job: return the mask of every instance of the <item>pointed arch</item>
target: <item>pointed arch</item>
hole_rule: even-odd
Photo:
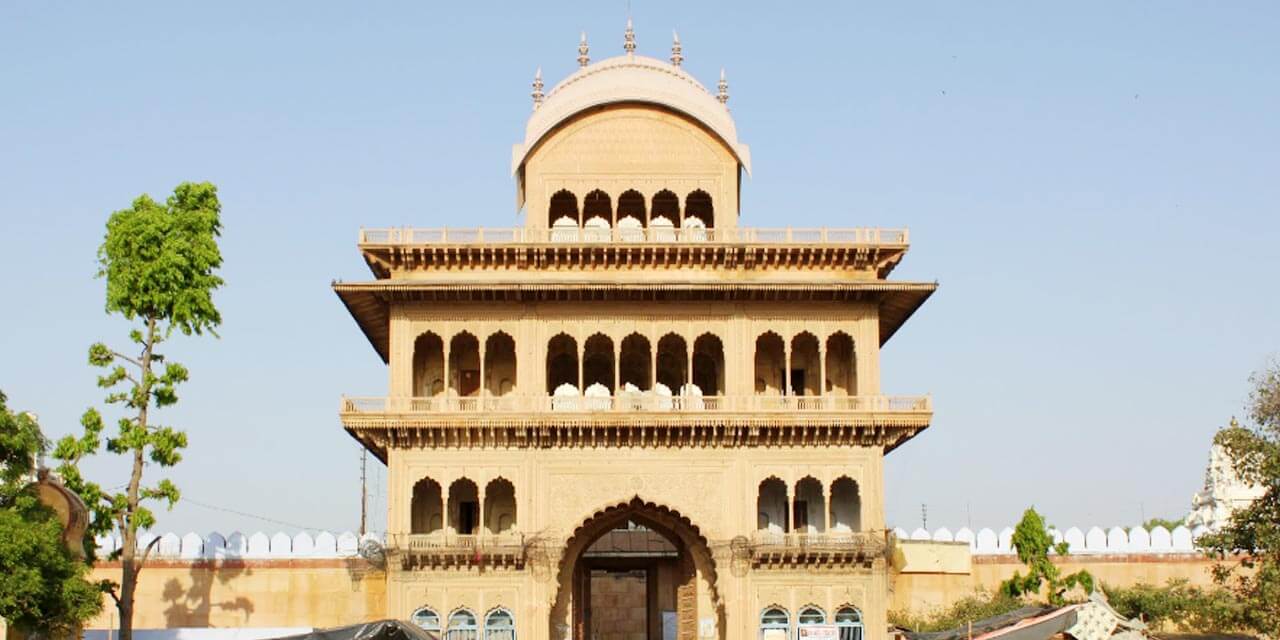
[[[675,333],[668,333],[659,339],[657,347],[657,382],[666,386],[675,394],[679,394],[681,388],[688,380],[688,348],[685,338]]]
[[[497,534],[515,530],[517,526],[517,504],[514,483],[501,476],[490,481],[486,486],[484,504],[484,516],[483,521],[488,533]]]
[[[791,342],[789,395],[806,396],[819,396],[820,380],[819,343],[817,337],[811,332],[803,331],[792,338]]]
[[[444,344],[442,338],[436,333],[428,331],[418,335],[414,342],[413,359],[412,395],[416,397],[429,397],[443,394],[445,386],[444,379]]]
[[[410,534],[425,534],[439,532],[443,527],[443,515],[444,507],[442,499],[442,490],[440,484],[432,478],[424,477],[416,482],[412,489],[410,511]]]
[[[830,516],[831,530],[837,532],[855,532],[861,530],[861,498],[857,482],[848,476],[841,476],[832,482],[830,493]]]
[[[687,220],[691,218],[697,218],[704,224],[707,229],[713,229],[715,225],[714,208],[711,196],[705,191],[699,189],[689,193],[686,197],[683,220]]]
[[[795,490],[792,525],[792,531],[803,533],[820,533],[825,531],[825,523],[826,509],[822,483],[812,476],[805,476],[796,483]]]
[[[478,488],[475,482],[468,478],[463,477],[452,482],[449,487],[447,507],[448,523],[449,528],[454,534],[469,535],[476,535],[479,525],[479,515]]]
[[[701,335],[695,339],[694,344],[692,380],[694,384],[698,386],[704,396],[716,396],[723,395],[725,390],[725,374],[724,369],[725,361],[723,341],[716,335],[709,332]]]
[[[783,389],[786,376],[784,370],[787,365],[785,358],[785,343],[780,335],[769,330],[757,337],[755,345],[755,356],[754,360],[755,374],[755,394],[760,395],[780,396],[785,394]]]
[[[854,342],[850,335],[842,331],[836,331],[827,338],[824,388],[828,395],[843,397],[857,395],[856,366]]]
[[[594,384],[600,384],[609,389],[611,396],[615,391],[615,365],[614,344],[612,338],[601,333],[596,333],[585,339],[583,350],[583,380],[584,390]]]
[[[577,340],[565,333],[560,333],[550,339],[547,346],[546,365],[547,394],[553,393],[558,386],[565,384],[569,384],[581,391],[579,383],[579,358]]]
[[[628,189],[618,197],[616,217],[619,222],[628,217],[635,218],[642,226],[647,226],[648,219],[644,196],[639,192],[633,189]]]
[[[476,336],[468,331],[463,331],[453,336],[450,342],[448,386],[450,395],[454,397],[465,397],[478,396],[480,389],[480,374],[479,341]]]
[[[781,534],[786,532],[788,528],[787,509],[787,498],[788,490],[785,482],[776,476],[771,476],[759,482],[757,497],[757,526],[758,530]]]
[[[652,199],[652,204],[650,209],[649,224],[651,226],[654,219],[661,217],[671,222],[672,226],[679,226],[680,214],[679,198],[675,193],[667,189],[663,189],[655,194]]]
[[[562,189],[552,195],[549,203],[548,228],[553,228],[556,222],[562,218],[570,218],[576,227],[581,227],[582,221],[579,211],[577,197],[570,191]]]
[[[649,339],[638,333],[632,333],[623,338],[620,347],[619,369],[620,373],[620,383],[624,385],[630,384],[641,390],[648,390],[652,388],[653,380],[651,346]]]

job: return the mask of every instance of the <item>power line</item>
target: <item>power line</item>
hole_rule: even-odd
[[[327,531],[325,530],[333,531],[339,529],[328,529],[317,527],[311,527],[258,515],[215,505],[204,503],[188,497],[184,496],[180,500],[181,503],[189,503],[209,509],[260,520],[304,530]]]

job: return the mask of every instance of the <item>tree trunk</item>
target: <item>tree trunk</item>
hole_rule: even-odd
[[[145,550],[141,558],[137,558],[137,532],[135,517],[140,501],[141,478],[145,462],[143,453],[144,447],[139,447],[134,450],[133,468],[127,490],[127,509],[123,519],[123,528],[122,576],[118,607],[121,616],[119,640],[132,640],[134,598],[138,574],[147,555]],[[157,319],[151,316],[148,321],[139,379],[142,384],[139,402],[137,426],[143,430],[147,428],[148,410],[150,402],[150,372],[154,347],[157,334]]]

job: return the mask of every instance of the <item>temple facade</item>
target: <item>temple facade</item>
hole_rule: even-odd
[[[883,456],[930,425],[932,406],[928,396],[885,396],[879,377],[881,348],[937,286],[887,279],[910,245],[905,228],[789,228],[785,210],[754,228],[739,221],[739,189],[752,161],[729,110],[725,77],[711,91],[684,70],[678,38],[667,61],[639,55],[628,23],[622,55],[592,63],[584,35],[575,72],[546,92],[538,72],[524,139],[514,146],[511,166],[524,225],[515,229],[443,227],[463,221],[439,218],[440,228],[362,229],[358,245],[374,279],[333,287],[389,370],[386,397],[341,399],[343,427],[388,466],[387,617],[408,619],[449,639],[696,639],[797,638],[832,632],[844,640],[885,638],[892,541],[884,520]]]

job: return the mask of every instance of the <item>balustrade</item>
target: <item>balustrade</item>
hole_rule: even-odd
[[[366,245],[492,244],[633,243],[701,243],[859,245],[907,245],[910,237],[906,228],[716,228],[693,227],[681,228],[656,227],[646,228],[617,227],[581,228],[577,226],[565,229],[519,228],[415,228],[409,227],[360,229],[359,244]]]
[[[886,412],[932,413],[931,396],[783,396],[761,395],[739,396],[670,396],[648,393],[625,393],[611,396],[538,396],[510,395],[498,397],[343,397],[339,408],[342,413],[457,413],[468,414],[491,413],[540,413],[713,412]]]

